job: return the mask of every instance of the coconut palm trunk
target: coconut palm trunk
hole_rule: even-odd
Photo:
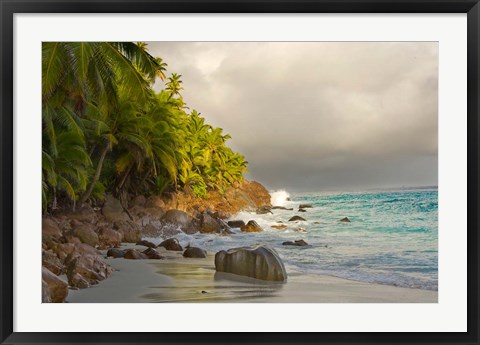
[[[80,197],[79,204],[81,205],[87,200],[88,200],[94,188],[100,177],[101,172],[103,167],[104,160],[108,151],[110,147],[109,142],[106,142],[101,154],[99,161],[97,165],[95,173],[91,183],[87,190],[81,198]]]

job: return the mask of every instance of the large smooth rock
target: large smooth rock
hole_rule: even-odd
[[[255,247],[247,247],[233,248],[226,251],[220,251],[215,256],[215,266],[217,271],[235,274],[268,281],[286,281],[287,275],[284,265],[278,254],[274,249],[267,246],[259,246]]]
[[[140,206],[143,207],[145,205],[146,201],[146,200],[145,196],[141,195],[139,195],[135,197],[130,201],[130,207],[136,206]]]
[[[131,221],[119,221],[121,222],[116,222],[114,223],[114,227],[118,232],[122,234],[122,242],[132,243],[136,243],[141,240],[142,236],[140,227],[135,223]]]
[[[93,247],[97,246],[99,243],[99,236],[96,234],[91,225],[88,225],[84,224],[86,225],[81,225],[77,227],[73,230],[73,235],[80,239],[81,242],[89,245]]]
[[[46,268],[42,266],[42,287],[48,286],[48,291],[42,291],[42,300],[49,300],[54,303],[63,303],[68,294],[68,284],[62,279],[58,277],[53,273]],[[48,292],[50,294],[48,299],[47,295]]]
[[[71,221],[78,221],[84,223],[94,223],[97,221],[98,217],[96,213],[93,208],[89,205],[87,204],[83,204],[75,209],[75,211],[66,213],[65,216]]]
[[[223,221],[212,216],[209,213],[205,212],[200,216],[200,232],[203,233],[219,233],[226,227],[224,222]]]
[[[190,258],[206,258],[207,256],[207,252],[203,249],[196,247],[189,247],[184,251],[183,256],[183,257]]]
[[[108,222],[112,222],[125,221],[129,220],[129,219],[128,215],[124,212],[123,206],[121,204],[119,200],[110,195],[107,195],[105,203],[102,209],[102,212]]]
[[[245,226],[241,227],[241,231],[244,232],[262,232],[263,230],[256,221],[252,220],[250,220]]]
[[[292,217],[287,221],[305,221],[307,220],[299,216],[294,216]]]
[[[183,249],[178,240],[179,239],[174,238],[170,238],[170,239],[165,240],[158,245],[158,247],[163,247],[167,250],[174,251],[183,251]]]
[[[110,228],[106,227],[107,228],[102,228],[100,231],[99,240],[101,245],[108,247],[116,247],[120,246],[122,238],[122,234],[119,232]]]
[[[195,229],[194,218],[189,215],[185,212],[180,210],[172,209],[166,212],[162,219],[163,222],[169,224],[174,225],[181,228],[182,231],[189,234],[197,232],[198,229]]]
[[[165,208],[165,203],[160,196],[151,196],[146,200],[145,205],[145,207],[148,208],[161,208],[161,209]]]

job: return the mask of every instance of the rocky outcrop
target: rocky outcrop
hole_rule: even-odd
[[[294,216],[292,217],[288,220],[289,222],[294,221],[305,221],[307,220],[299,216]]]
[[[250,220],[245,226],[241,227],[241,231],[244,232],[262,232],[263,230],[256,221],[252,220]]]
[[[165,204],[164,209],[175,209],[183,211],[193,217],[197,217],[204,212],[216,212],[218,216],[223,219],[228,218],[242,210],[254,211],[263,206],[271,206],[270,195],[268,191],[260,184],[254,181],[249,181],[245,180],[227,188],[224,194],[217,191],[208,191],[205,198],[199,198],[195,197],[190,193],[183,192],[167,193],[162,198]]]
[[[233,248],[226,251],[220,251],[215,256],[215,267],[218,272],[222,272],[235,274],[268,281],[286,281],[287,275],[284,265],[277,252],[272,248],[265,246],[259,246],[257,247],[247,247]]]
[[[184,251],[183,256],[183,257],[190,258],[206,258],[207,256],[207,252],[203,249],[196,247],[189,247]]]
[[[65,281],[58,277],[46,268],[42,266],[42,302],[63,303],[68,294],[68,285]]]
[[[351,222],[348,217],[345,217],[341,219],[340,218],[339,222],[346,222],[350,223]]]
[[[165,240],[158,245],[158,247],[163,247],[167,250],[174,251],[183,251],[183,249],[178,240],[179,239],[174,238],[170,238],[170,239]]]

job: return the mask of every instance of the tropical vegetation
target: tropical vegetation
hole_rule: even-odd
[[[121,42],[44,42],[42,47],[42,204],[45,212],[57,208],[60,204],[75,207],[86,202],[94,204],[102,200],[110,193],[125,201],[129,195],[142,195],[158,194],[168,191],[183,191],[203,198],[209,190],[225,191],[227,187],[243,179],[247,164],[243,156],[232,151],[226,143],[230,136],[221,130],[206,123],[200,113],[187,107],[181,95],[183,88],[181,75],[173,73],[167,78],[166,71],[167,65],[161,58],[152,56],[145,43]],[[162,81],[163,89],[155,93],[153,86],[157,80]]]

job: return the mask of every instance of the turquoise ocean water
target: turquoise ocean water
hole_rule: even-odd
[[[242,212],[231,219],[255,220],[266,230],[261,233],[242,233],[238,231],[230,236],[206,235],[197,234],[191,235],[182,234],[179,238],[183,243],[200,246],[210,251],[216,251],[244,245],[267,244],[275,248],[284,261],[288,272],[330,275],[360,281],[431,290],[438,290],[438,193],[437,188],[356,192],[335,192],[292,194],[284,191],[272,192],[272,204],[289,208],[294,210],[273,210],[273,214],[258,215],[254,213]],[[306,247],[283,246],[281,242],[304,239],[310,245]],[[298,212],[298,206],[305,203],[313,205],[305,213]],[[295,214],[307,219],[305,221],[287,222]],[[281,222],[289,227],[279,230],[270,227]],[[352,223],[338,222],[342,217],[348,217]]]

